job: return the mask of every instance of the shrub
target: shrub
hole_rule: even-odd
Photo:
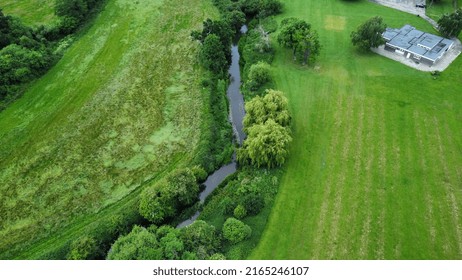
[[[185,250],[196,254],[197,259],[207,259],[211,255],[217,252],[221,246],[221,242],[217,232],[214,226],[208,224],[204,221],[200,220],[196,220],[193,224],[181,229],[180,238],[184,242]]]
[[[197,182],[203,182],[207,179],[208,175],[206,171],[200,166],[197,165],[193,167],[192,166],[191,170],[193,173],[195,177]]]
[[[252,215],[257,215],[261,210],[264,207],[265,203],[263,198],[260,194],[254,193],[250,193],[246,195],[245,195],[243,199],[243,204],[247,214]]]
[[[98,253],[98,247],[96,241],[91,237],[87,236],[83,236],[73,242],[72,243],[67,258],[69,260],[81,260],[94,259]]]
[[[245,224],[241,221],[234,218],[228,218],[225,222],[223,226],[223,234],[224,238],[234,244],[242,241],[251,236],[251,228],[247,225]]]
[[[247,85],[250,90],[255,91],[257,90],[263,85],[271,80],[270,67],[268,63],[261,61],[257,63],[252,65],[251,66],[249,71]]]
[[[247,214],[246,208],[240,204],[234,209],[234,215],[237,219],[241,219],[245,217]]]

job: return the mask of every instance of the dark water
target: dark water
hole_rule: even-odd
[[[242,95],[240,91],[241,81],[239,62],[240,57],[237,45],[233,45],[231,49],[232,57],[232,63],[229,70],[230,78],[230,84],[227,91],[227,95],[229,102],[230,106],[230,110],[229,118],[233,126],[234,133],[240,146],[241,145],[246,136],[243,130],[243,120],[245,113],[244,104],[244,100]]]
[[[229,119],[232,124],[234,133],[237,141],[241,146],[246,136],[243,130],[243,119],[245,115],[244,104],[244,100],[240,91],[241,81],[239,62],[240,57],[237,45],[235,44],[231,46],[232,62],[228,72],[230,75],[230,83],[227,91],[227,95],[230,105],[229,112]],[[208,195],[213,192],[224,179],[230,175],[236,172],[237,168],[235,158],[233,155],[233,161],[229,164],[223,166],[208,177],[204,183],[205,187],[204,191],[201,192],[199,196],[201,203],[203,203]],[[176,228],[182,228],[194,222],[199,216],[200,212],[198,211],[190,218],[180,223]],[[241,29],[241,33],[246,33],[248,27],[244,25]]]

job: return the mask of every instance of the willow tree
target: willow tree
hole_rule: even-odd
[[[264,124],[256,124],[248,128],[248,132],[247,139],[243,142],[243,147],[239,149],[237,154],[239,162],[244,163],[249,163],[258,167],[262,167],[265,166],[270,168],[280,166],[285,163],[285,161],[288,155],[288,147],[293,138],[290,135],[289,129],[284,127],[277,123],[272,119],[268,119]]]

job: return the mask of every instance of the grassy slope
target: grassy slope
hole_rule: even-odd
[[[398,27],[408,22],[425,31],[431,31],[431,27],[417,17],[365,2],[353,2],[332,0],[314,1],[285,1],[286,9],[283,17],[294,16],[306,19],[320,33],[323,49],[316,68],[303,68],[292,64],[289,52],[278,48],[274,65],[277,87],[288,94],[294,118],[294,141],[278,195],[263,237],[251,257],[257,259],[462,259],[462,114],[461,107],[462,57],[452,64],[438,80],[432,80],[431,76],[374,54],[361,55],[352,48],[349,37],[350,32],[372,15],[381,15],[389,26]]]
[[[24,0],[20,1],[16,0],[2,0],[0,6],[5,14],[13,15],[18,17],[22,19],[25,23],[30,24],[48,24],[53,20],[54,16],[54,0]]]
[[[458,1],[454,2],[453,0],[443,0],[439,2],[431,5],[430,6],[431,1],[427,1],[428,8],[426,9],[426,13],[427,15],[435,20],[438,20],[443,14],[448,13],[452,13],[455,9],[455,8],[460,6],[459,2]]]
[[[200,27],[203,19],[215,13],[210,3],[201,0],[168,2],[145,0],[135,1],[111,0],[95,21],[93,27],[68,50],[60,62],[32,86],[22,98],[0,114],[0,245],[0,257],[16,255],[10,252],[22,251],[21,258],[37,258],[41,252],[33,249],[44,244],[52,245],[67,241],[75,230],[101,217],[95,214],[105,207],[116,209],[118,204],[126,204],[124,197],[174,164],[182,164],[188,161],[199,138],[202,102],[201,90],[197,82],[202,72],[194,64],[196,45],[189,38],[190,31]],[[31,245],[32,240],[47,237]]]

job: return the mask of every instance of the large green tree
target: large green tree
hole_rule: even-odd
[[[445,14],[438,20],[439,30],[442,35],[446,37],[458,37],[460,33],[462,30],[462,8],[460,8],[454,12],[450,14]]]
[[[131,232],[128,235],[120,237],[112,246],[110,251],[107,257],[110,260],[150,260],[163,259],[163,255],[162,250],[155,234],[142,227],[135,226]]]
[[[277,39],[279,44],[283,46],[292,50],[294,60],[298,59],[304,64],[310,63],[314,62],[316,58],[319,54],[321,46],[319,41],[319,37],[316,31],[311,28],[311,25],[303,20],[295,18],[285,18],[281,23],[281,30],[279,34]]]
[[[227,67],[227,61],[226,56],[223,50],[223,45],[222,45],[218,36],[214,34],[209,34],[205,39],[202,47],[200,53],[200,60],[203,66],[214,73],[221,75]]]
[[[159,224],[163,222],[167,219],[172,218],[180,209],[190,205],[196,200],[199,191],[199,187],[193,172],[189,169],[178,169],[167,176],[164,180],[160,181],[152,187],[146,189],[141,193],[139,207],[139,213],[144,217],[155,224]]]
[[[289,144],[292,140],[288,129],[275,122],[273,119],[269,119],[263,124],[257,124],[248,128],[248,134],[247,139],[243,142],[243,147],[239,149],[237,154],[238,160],[242,163],[248,163],[258,166],[256,167],[266,166],[270,168],[284,164],[285,160],[288,155],[288,148]]]
[[[223,226],[223,237],[232,243],[236,243],[240,242],[249,237],[250,237],[252,231],[250,227],[241,221],[234,218],[228,218],[225,222]]]
[[[382,37],[382,33],[386,30],[386,25],[381,17],[378,16],[371,18],[359,26],[356,31],[353,31],[350,36],[352,41],[353,45],[358,46],[362,50],[366,51],[371,48],[375,48],[385,43],[385,39]]]
[[[245,108],[246,114],[244,118],[244,126],[247,132],[254,124],[263,124],[269,119],[273,119],[277,123],[282,126],[287,127],[290,123],[291,118],[288,109],[288,103],[287,99],[281,91],[269,89],[263,97],[258,96],[254,98],[245,104]]]

